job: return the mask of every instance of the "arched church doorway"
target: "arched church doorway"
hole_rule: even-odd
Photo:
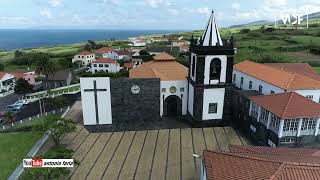
[[[181,99],[178,96],[172,95],[170,96],[169,96],[164,100],[163,107],[163,116],[172,117],[182,115],[182,103]]]

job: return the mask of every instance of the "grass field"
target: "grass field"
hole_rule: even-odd
[[[320,67],[314,67],[314,68],[320,75]]]
[[[14,171],[18,164],[22,162],[22,160],[33,146],[36,142],[36,141],[40,139],[41,135],[41,134],[36,133],[32,132],[15,132],[11,133],[0,133],[0,166],[0,179],[7,179],[10,174]]]

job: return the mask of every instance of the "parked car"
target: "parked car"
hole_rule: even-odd
[[[30,102],[27,100],[20,100],[16,102],[15,101],[14,105],[26,105]]]
[[[6,111],[10,112],[14,112],[15,113],[20,112],[23,106],[24,105],[18,104],[13,104],[11,105],[10,105],[6,107]]]

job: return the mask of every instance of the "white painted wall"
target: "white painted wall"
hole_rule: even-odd
[[[83,117],[84,125],[96,125],[96,116],[95,105],[94,92],[84,92],[85,89],[93,89],[93,81],[96,80],[98,89],[107,89],[107,91],[102,91],[104,92],[99,91],[97,95],[98,95],[98,100],[99,120],[100,124],[112,124],[111,98],[110,93],[110,78],[108,77],[97,77],[95,78],[80,78],[81,93],[82,103]]]
[[[243,85],[242,89],[247,90],[254,90],[259,91],[259,86],[260,84],[263,88],[262,94],[268,95],[272,93],[270,92],[273,91],[276,93],[281,93],[285,92],[285,90],[261,80],[255,78],[244,73],[234,70],[233,73],[233,77],[234,79],[234,74],[236,74],[236,81],[233,83],[237,86],[236,87],[240,88],[241,78],[242,77],[244,78]],[[320,89],[315,89],[317,90],[296,90],[293,92],[295,92],[305,97],[311,95],[313,96],[313,99],[312,100],[318,103],[320,103]],[[252,89],[249,89],[249,82],[251,81],[253,82],[252,87]]]
[[[93,63],[91,65],[91,72],[94,74],[97,69],[97,72],[102,71],[110,73],[116,73],[120,71],[120,64],[116,63],[118,64],[111,63]],[[109,65],[107,66],[109,67],[105,67],[105,64]],[[100,64],[104,67],[99,67]],[[98,66],[96,67],[94,67],[95,64]]]
[[[83,65],[87,65],[94,61],[95,61],[95,55],[93,54],[89,55],[75,55],[73,59],[72,58],[72,63],[74,63],[78,61],[81,61]]]
[[[219,58],[221,61],[221,69],[220,82],[222,82],[222,83],[226,82],[226,78],[227,62],[227,56],[225,55],[210,55],[205,57],[205,64],[204,75],[205,79],[204,80],[204,84],[218,84],[219,82],[218,80],[211,80],[210,82],[210,64],[213,58]]]
[[[196,72],[197,65],[196,67],[197,63],[197,59],[198,61],[197,56],[197,55],[193,53],[191,53],[191,62],[189,70],[190,76],[190,77],[194,82],[196,78],[196,74],[197,70]],[[195,67],[194,76],[192,76],[193,61],[194,56],[196,58],[195,61],[195,66],[194,69]]]
[[[160,99],[160,115],[162,118],[163,112],[163,94],[164,96],[164,100],[169,96],[174,95],[178,96],[181,100],[181,95],[183,95],[182,102],[182,115],[186,115],[187,110],[188,92],[187,80],[181,80],[177,81],[161,81],[160,86],[160,90],[161,94]],[[171,93],[169,90],[171,86],[175,86],[177,89],[178,90],[174,93]],[[162,88],[166,88],[166,92],[162,92]],[[185,91],[181,92],[180,88],[184,88],[184,90]]]
[[[14,75],[7,73],[1,78],[3,79],[0,79],[0,91],[3,90],[7,90],[5,91],[9,90],[10,85],[11,86],[13,87],[13,85],[15,82],[15,80]],[[13,84],[9,85],[4,86],[3,83],[4,81],[8,81],[6,80],[12,81],[12,83]]]
[[[223,113],[224,102],[225,94],[225,89],[223,88],[217,88],[215,89],[204,89],[203,100],[203,120],[218,119],[222,119]],[[211,114],[208,113],[209,107],[209,103],[216,103],[218,104],[217,109],[217,113]]]
[[[104,58],[110,58],[116,60],[120,59],[119,58],[119,55],[114,51],[110,51],[112,52],[105,53],[101,56]]]
[[[193,117],[193,109],[194,95],[194,89],[193,85],[189,83],[188,94],[189,94],[188,97],[188,111]]]
[[[318,103],[320,103],[320,89],[318,90],[296,90],[295,92],[301,95],[306,97],[307,96],[311,96],[309,95],[313,96],[313,99],[312,100]]]
[[[269,95],[267,94],[271,94],[271,90],[275,92],[276,93],[280,93],[285,92],[283,89],[268,83],[243,73],[236,70],[234,70],[233,73],[233,78],[235,73],[236,75],[236,81],[233,83],[237,86],[236,87],[240,88],[241,78],[242,77],[244,78],[243,85],[242,89],[247,90],[254,90],[259,91],[259,86],[260,84],[263,88],[262,94]],[[252,87],[252,89],[249,89],[249,82],[251,81],[253,82]]]

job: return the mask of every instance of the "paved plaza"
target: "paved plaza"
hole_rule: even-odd
[[[77,107],[77,103],[66,116],[78,122],[76,131],[67,135],[62,139],[62,143],[75,151],[73,158],[79,161],[80,165],[73,168],[69,179],[106,179],[110,180],[117,179],[136,179],[140,180],[149,179],[166,179],[170,180],[181,179],[185,180],[192,179],[199,179],[200,173],[200,164],[201,160],[194,158],[192,154],[202,155],[203,150],[227,150],[230,144],[237,145],[250,143],[238,134],[233,128],[229,127],[197,128],[173,129],[138,131],[95,133],[90,133],[81,125],[82,117],[81,108]]]

